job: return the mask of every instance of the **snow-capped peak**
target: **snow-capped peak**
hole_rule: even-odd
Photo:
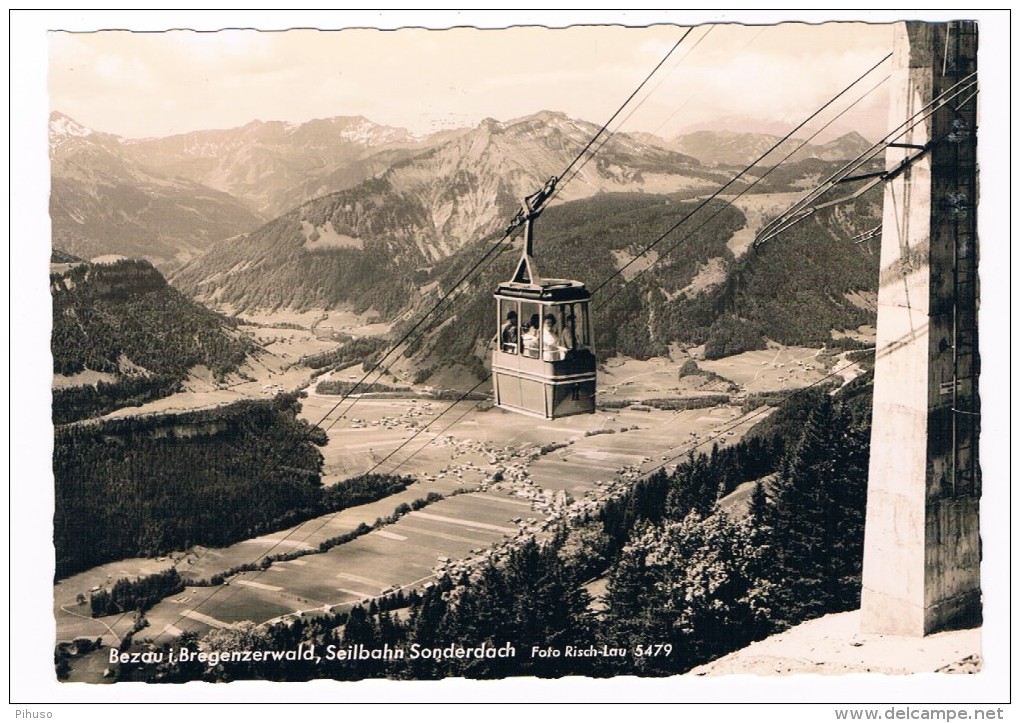
[[[78,123],[69,117],[59,113],[55,113],[51,115],[50,124],[50,131],[52,135],[59,136],[67,136],[86,137],[93,134],[94,131]]]

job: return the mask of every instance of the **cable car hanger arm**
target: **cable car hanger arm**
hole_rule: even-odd
[[[929,151],[930,144],[923,145],[891,143],[887,147],[915,149],[919,152],[905,158],[893,169],[845,177],[835,180],[819,189],[816,198],[826,191],[839,184],[870,179],[870,182],[865,184],[849,195],[823,203],[799,209],[792,209],[772,222],[758,235],[753,244],[755,249],[818,211],[854,200],[878,184],[892,179],[899,175]]]
[[[764,243],[801,219],[813,213],[818,208],[808,206],[838,183],[845,180],[861,180],[871,174],[860,175],[852,179],[848,175],[858,169],[884,147],[917,149],[918,153],[906,158],[895,168],[882,174],[885,180],[899,174],[924,154],[933,146],[931,140],[920,146],[896,141],[922,122],[933,115],[937,110],[952,101],[964,92],[968,92],[976,86],[975,72],[960,80],[911,116],[887,135],[884,139],[865,152],[799,201],[787,212],[763,227],[753,242],[752,247],[756,250]]]
[[[527,221],[535,219],[544,209],[544,205],[554,193],[559,180],[558,176],[552,176],[539,191],[524,198],[522,205],[508,225],[505,233],[510,234]]]

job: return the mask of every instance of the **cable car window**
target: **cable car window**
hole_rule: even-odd
[[[587,303],[569,303],[556,306],[558,320],[558,332],[559,346],[563,348],[566,356],[570,356],[570,352],[582,349],[586,349],[590,347],[587,319]]]
[[[515,354],[519,353],[520,332],[519,327],[519,302],[501,299],[499,303],[499,313],[501,322],[499,336],[499,347],[504,353]]]
[[[561,327],[557,320],[556,307],[550,307],[544,315],[542,321],[541,341],[542,357],[544,361],[559,361],[564,358],[566,349],[561,342],[560,333]]]
[[[580,305],[574,304],[566,304],[559,307],[561,321],[559,334],[560,344],[564,349],[567,354],[579,348],[577,309]]]
[[[541,316],[541,308],[539,304],[530,302],[522,302],[520,316],[520,341],[523,355],[530,358],[541,358],[542,325]]]
[[[583,304],[578,304],[580,314],[577,314],[577,321],[580,325],[580,343],[583,348],[590,348],[592,345],[589,314],[588,303]]]

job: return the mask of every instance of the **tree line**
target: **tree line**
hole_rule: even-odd
[[[179,593],[184,590],[184,582],[176,568],[172,567],[166,570],[132,580],[128,578],[119,578],[109,591],[103,589],[91,593],[89,601],[92,617],[100,617],[135,610],[144,611],[167,596]]]
[[[218,380],[238,370],[249,354],[257,353],[255,344],[236,331],[237,322],[203,307],[169,286],[148,261],[124,259],[107,265],[81,264],[60,275],[51,275],[52,319],[51,346],[54,374],[71,375],[87,370],[116,374],[117,381],[54,391],[54,423],[61,424],[169,395],[177,390],[191,368],[204,364]]]
[[[111,382],[100,381],[95,385],[76,386],[54,389],[52,393],[52,418],[55,425],[65,424],[96,416],[100,416],[121,408],[141,405],[149,401],[165,397],[182,390],[182,383],[173,375],[153,375],[151,376],[131,376],[123,377]]]

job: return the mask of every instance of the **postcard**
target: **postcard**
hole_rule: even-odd
[[[444,700],[826,704],[837,716],[936,717],[947,705],[979,718],[1008,700],[1002,635],[1008,541],[1001,328],[1005,271],[994,93],[1001,93],[1001,14],[789,13],[580,12],[276,13],[244,21],[229,13],[25,15],[25,58],[43,59],[45,74],[13,80],[38,95],[11,127],[31,183],[12,185],[14,273],[16,360],[13,409],[29,409],[26,424],[12,424],[12,611],[33,610],[11,659],[24,716],[64,702]],[[44,553],[25,561],[21,540]]]

